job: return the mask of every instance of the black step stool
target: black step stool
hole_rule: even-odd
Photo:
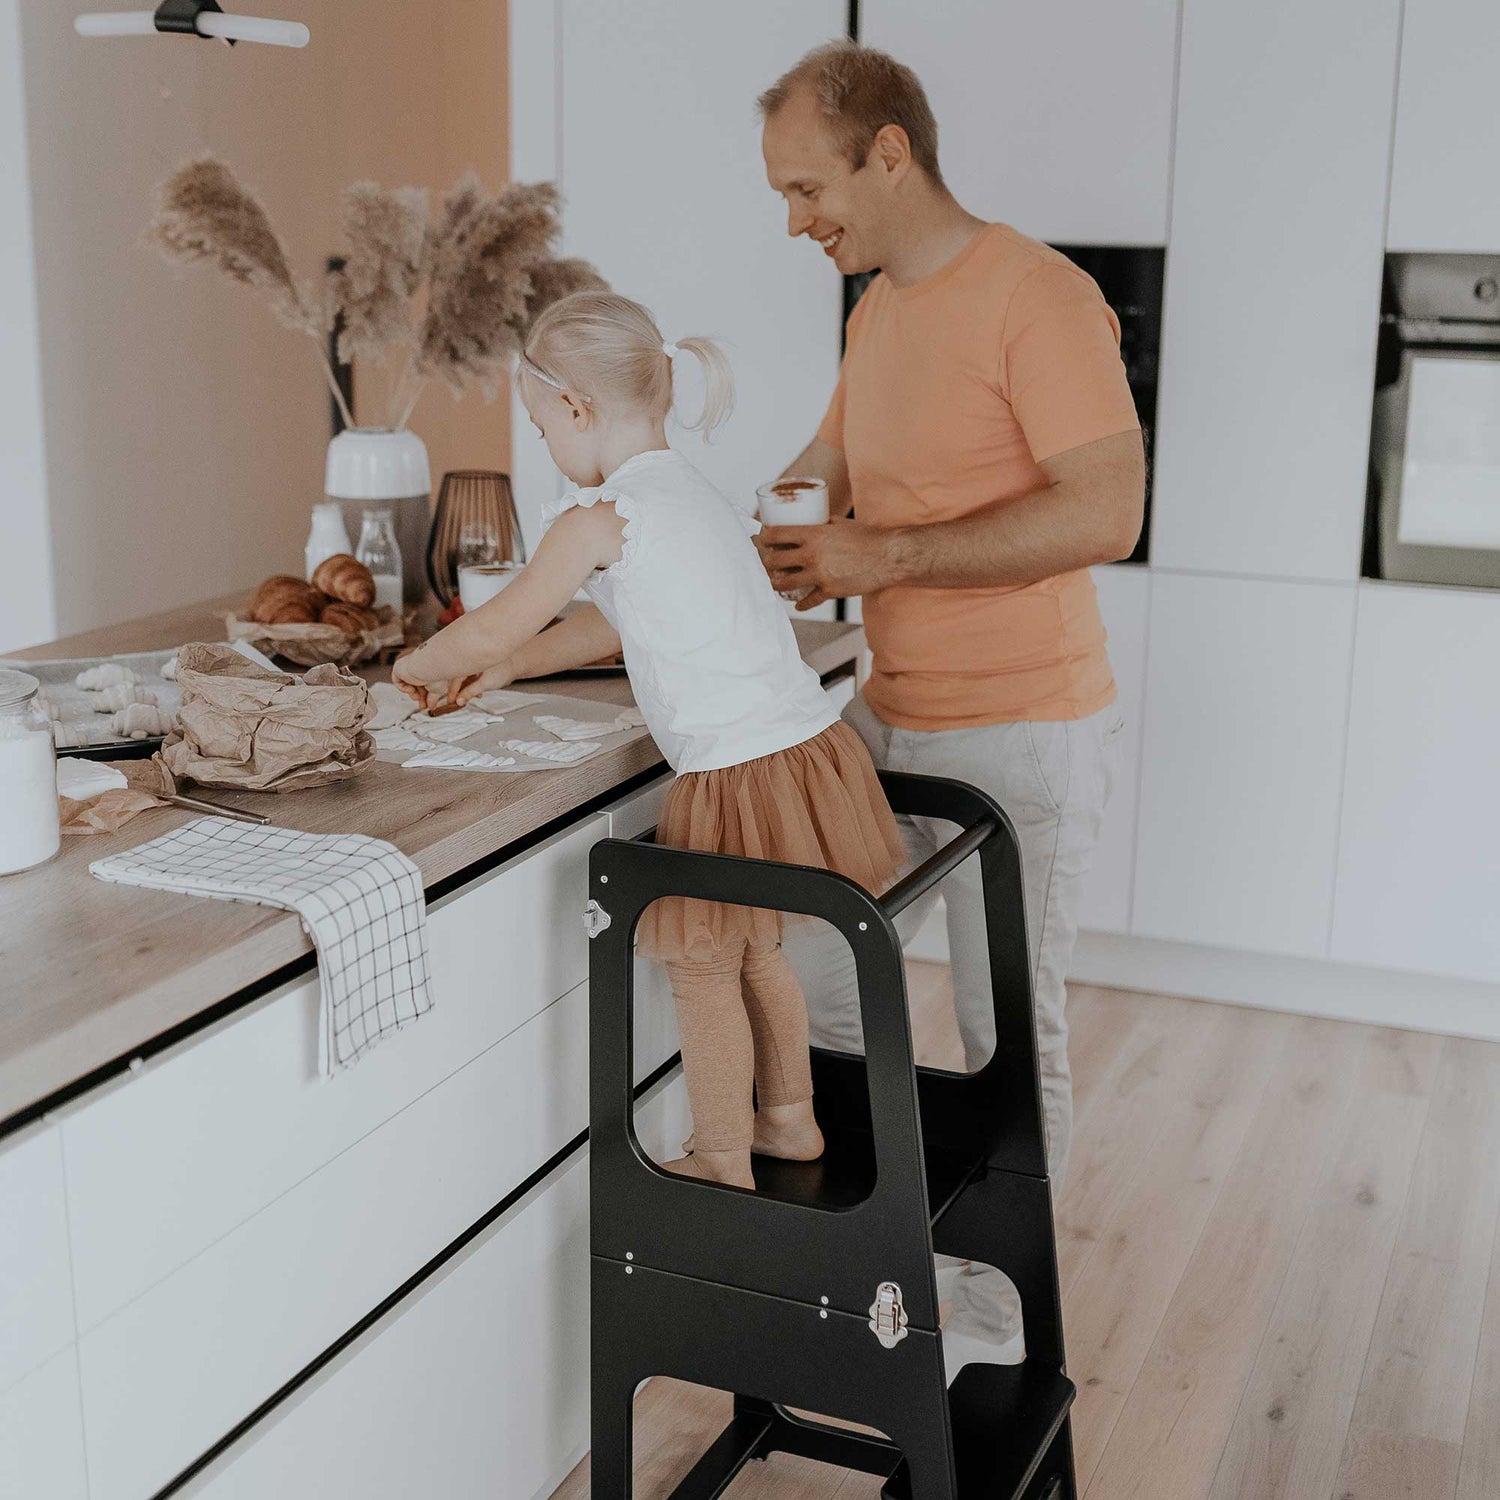
[[[827,871],[607,839],[595,845],[590,860],[592,1451],[593,1500],[628,1500],[632,1493],[632,1399],[640,1381],[660,1374],[735,1392],[733,1420],[673,1493],[674,1500],[720,1497],[746,1462],[781,1450],[889,1478],[882,1494],[897,1500],[1076,1500],[1057,1264],[1045,1154],[1019,850],[1009,819],[990,797],[958,781],[882,772],[880,780],[895,811],[957,823],[960,834],[880,898]],[[756,1193],[679,1178],[648,1162],[633,1132],[633,933],[642,911],[661,895],[685,895],[814,915],[839,928],[855,955],[866,1055],[814,1051],[815,1108],[828,1148],[815,1164],[755,1158]],[[976,850],[982,862],[997,1038],[994,1057],[972,1076],[913,1066],[903,953],[892,918]],[[949,1388],[944,1379],[933,1251],[998,1265],[1013,1279],[1023,1302],[1027,1359],[1020,1366],[966,1365]],[[797,1407],[879,1428],[889,1442],[791,1414]]]

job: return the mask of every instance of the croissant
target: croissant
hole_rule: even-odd
[[[312,576],[313,585],[338,601],[366,608],[375,603],[376,591],[373,576],[367,567],[349,554],[334,554],[319,564]]]
[[[349,635],[359,635],[377,628],[380,619],[373,610],[336,599],[326,604],[321,611],[320,620],[322,624],[332,626]]]
[[[250,611],[252,620],[262,624],[316,623],[326,599],[322,592],[305,581],[290,575],[276,575],[262,582],[252,599]]]

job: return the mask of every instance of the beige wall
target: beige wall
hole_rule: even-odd
[[[314,37],[304,51],[166,38],[84,41],[70,30],[71,7],[49,0],[21,0],[47,476],[46,495],[59,632],[78,630],[223,592],[299,566],[309,506],[320,493],[328,423],[326,390],[311,340],[282,329],[253,295],[210,272],[170,268],[142,239],[156,183],[179,162],[207,148],[223,156],[262,197],[299,271],[313,272],[336,247],[337,191],[359,177],[442,189],[470,165],[491,185],[504,179],[507,163],[505,0],[458,0],[438,8],[395,0],[279,0],[267,10],[307,21]],[[507,405],[427,392],[412,424],[429,442],[434,474],[459,466],[508,467]]]

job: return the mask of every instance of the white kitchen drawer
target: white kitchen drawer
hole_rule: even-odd
[[[1178,0],[1134,0],[1129,4],[1102,4],[1097,0],[942,0],[864,0],[860,15],[861,40],[891,53],[917,72],[937,117],[943,177],[967,209],[1053,243],[1162,244],[1166,239]]]
[[[1132,931],[1138,935],[1206,945],[1316,957],[1326,957],[1332,900],[1355,606],[1354,586],[1157,575],[1152,580],[1141,792]]]
[[[70,1345],[0,1395],[0,1500],[88,1500],[75,1350]]]
[[[587,1153],[581,1152],[486,1231],[185,1492],[205,1500],[358,1496],[360,1500],[520,1500],[549,1495],[585,1450],[589,1435],[589,1274]]]
[[[79,1348],[93,1500],[147,1496],[202,1452],[587,1126],[587,986],[581,986],[412,1103],[84,1335]],[[532,1300],[523,1286],[517,1307]],[[337,1485],[327,1493],[360,1493]],[[498,1337],[501,1318],[488,1331]]]
[[[0,1145],[0,1394],[75,1340],[75,1329],[70,1278],[67,1219],[59,1131],[55,1125],[38,1125]]]
[[[1496,747],[1500,742],[1500,700],[1494,691],[1495,662],[1500,658],[1500,600],[1481,592],[1371,583],[1360,589],[1331,956],[1350,962],[1493,982],[1500,981],[1500,868],[1495,853],[1500,834],[1500,785],[1496,776]]]
[[[587,850],[606,828],[603,817],[593,817],[437,903],[429,916],[434,1010],[329,1081],[317,1074],[317,979],[310,976],[68,1110],[63,1127],[80,1330],[86,1330],[310,1175],[587,977],[587,946],[580,916],[586,897]]]

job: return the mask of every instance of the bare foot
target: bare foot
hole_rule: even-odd
[[[814,1161],[823,1154],[824,1140],[809,1102],[785,1106],[763,1106],[755,1116],[752,1150],[755,1154],[796,1161]],[[693,1154],[695,1137],[691,1136],[683,1142],[683,1150]]]
[[[664,1170],[680,1175],[704,1181],[723,1183],[752,1190],[756,1187],[750,1165],[750,1151],[707,1152],[695,1151],[690,1155],[660,1164]]]

